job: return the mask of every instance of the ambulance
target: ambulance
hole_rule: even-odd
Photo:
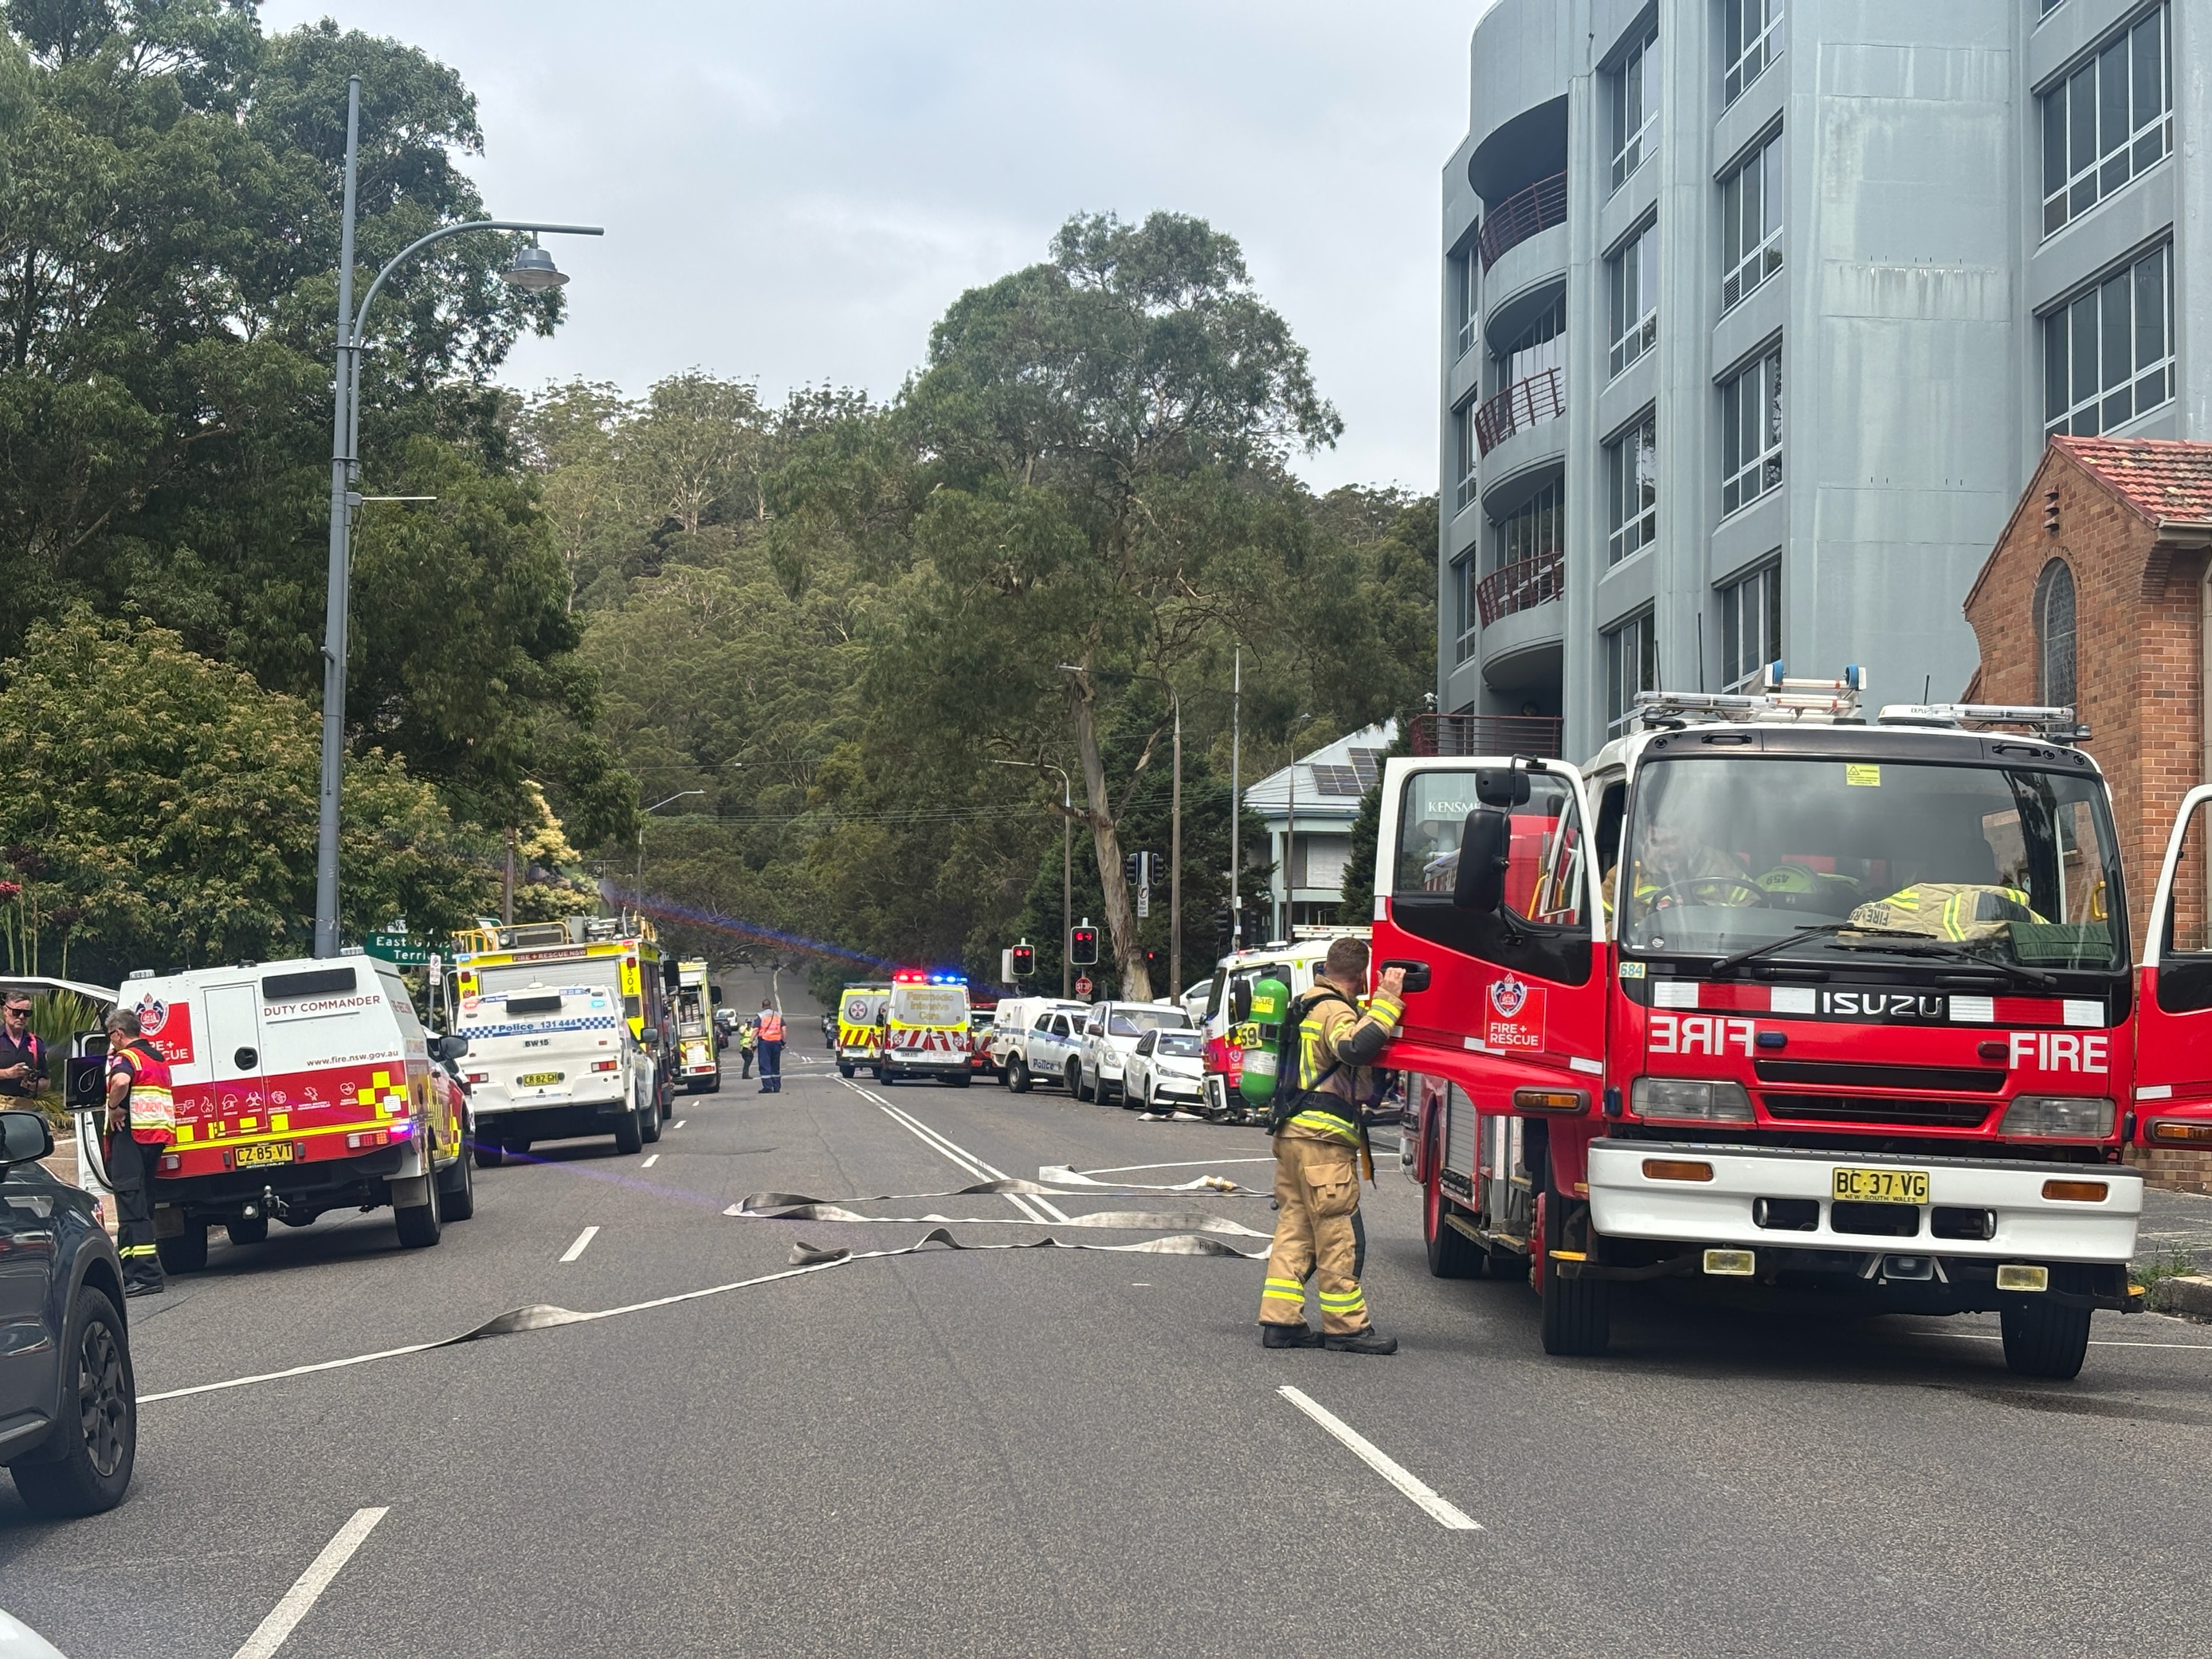
[[[476,1162],[489,1168],[543,1140],[611,1133],[623,1152],[657,1139],[672,1105],[672,1022],[657,938],[643,918],[626,915],[474,929],[455,935],[454,966],[447,981],[449,1031],[465,1043],[460,1065],[477,1125]]]
[[[262,1243],[271,1218],[297,1228],[332,1210],[393,1206],[399,1243],[411,1249],[437,1244],[443,1224],[473,1214],[473,1181],[465,1147],[471,1130],[467,1102],[433,1061],[449,1054],[446,1040],[427,1036],[396,967],[350,951],[342,957],[130,975],[118,1004],[137,1014],[143,1034],[170,1062],[177,1121],[174,1142],[161,1153],[155,1193],[157,1251],[167,1272],[191,1273],[206,1265],[209,1226],[221,1222],[234,1246]],[[72,1064],[72,1086],[98,1090],[97,1073]]]
[[[883,1033],[883,1018],[892,988],[884,982],[848,984],[840,994],[836,1037],[836,1066],[841,1076],[849,1079],[862,1066],[880,1077],[879,1060]]]
[[[672,1000],[678,1086],[687,1092],[718,1092],[721,1090],[718,1035],[714,1010],[721,1000],[720,988],[709,983],[709,967],[703,958],[677,963],[677,980]]]
[[[970,1058],[974,1040],[969,1028],[970,1009],[966,978],[959,974],[904,969],[896,970],[884,1014],[878,1079],[886,1083],[910,1077],[933,1077],[964,1088],[971,1080]]]

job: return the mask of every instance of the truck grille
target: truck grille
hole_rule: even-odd
[[[2002,1089],[2008,1073],[2004,1070],[1983,1067],[1936,1067],[1842,1062],[1760,1060],[1755,1063],[1755,1073],[1760,1082],[1965,1093],[1969,1092],[1996,1093]]]
[[[1929,1127],[1978,1128],[1994,1110],[1995,1103],[1978,1100],[1949,1100],[1901,1096],[1762,1092],[1761,1101],[1769,1116],[1780,1121],[1848,1122]]]

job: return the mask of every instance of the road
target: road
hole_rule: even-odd
[[[1259,1264],[1231,1257],[1047,1250],[945,1251],[868,1260],[605,1318],[190,1395],[173,1391],[434,1340],[529,1304],[598,1311],[784,1272],[794,1241],[864,1251],[912,1244],[927,1227],[732,1218],[725,1208],[760,1189],[834,1199],[947,1192],[988,1170],[1031,1178],[1047,1164],[1169,1182],[1210,1172],[1264,1186],[1266,1146],[1255,1131],[1158,1121],[1054,1094],[841,1083],[800,1016],[786,1091],[684,1097],[671,1133],[635,1157],[581,1141],[478,1176],[478,1213],[428,1252],[399,1252],[387,1212],[335,1220],[211,1257],[209,1270],[132,1309],[138,1379],[143,1404],[136,1486],[118,1511],[59,1527],[33,1523],[0,1484],[0,1602],[76,1659],[283,1655],[1422,1654],[1446,1651],[1680,1656],[2203,1651],[2202,1504],[2212,1484],[2212,1328],[2105,1314],[2077,1384],[2023,1383],[2003,1372],[1991,1322],[1771,1318],[1653,1298],[1630,1304],[1605,1360],[1546,1360],[1525,1285],[1428,1278],[1412,1188],[1388,1170],[1370,1201],[1371,1304],[1405,1349],[1389,1359],[1258,1347]],[[1040,1224],[1004,1194],[860,1206],[874,1214],[948,1217],[963,1245],[1062,1238],[1116,1244],[1162,1234]],[[1265,1200],[1212,1194],[1048,1200],[1063,1212],[1191,1209],[1267,1230]],[[1281,1391],[1290,1386],[1440,1500],[1424,1508]],[[247,1644],[317,1559],[283,1643]]]

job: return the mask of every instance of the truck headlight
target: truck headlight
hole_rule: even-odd
[[[1735,1082],[1639,1077],[1632,1084],[1632,1102],[1636,1115],[1647,1120],[1704,1122],[1754,1122],[1755,1114],[1743,1087]]]
[[[2100,1140],[2111,1136],[2115,1115],[2115,1103],[2111,1098],[2029,1095],[2017,1097],[2007,1110],[2000,1125],[2000,1134],[2011,1138]]]

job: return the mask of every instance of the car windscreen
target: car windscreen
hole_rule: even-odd
[[[2123,931],[2116,921],[2121,884],[2117,844],[2098,778],[2039,770],[1837,759],[1702,757],[1648,763],[1638,779],[1624,871],[1607,872],[1624,944],[1632,950],[1725,954],[1818,928],[1784,952],[1873,962],[1917,954],[1969,954],[2042,969],[2110,969],[2120,965]]]
[[[1181,1011],[1133,1007],[1115,1009],[1108,1015],[1107,1031],[1109,1036],[1137,1036],[1151,1030],[1182,1030],[1188,1028],[1188,1018]]]
[[[1161,1057],[1183,1059],[1200,1059],[1203,1054],[1202,1040],[1197,1034],[1189,1032],[1164,1032],[1157,1042],[1156,1054]]]

